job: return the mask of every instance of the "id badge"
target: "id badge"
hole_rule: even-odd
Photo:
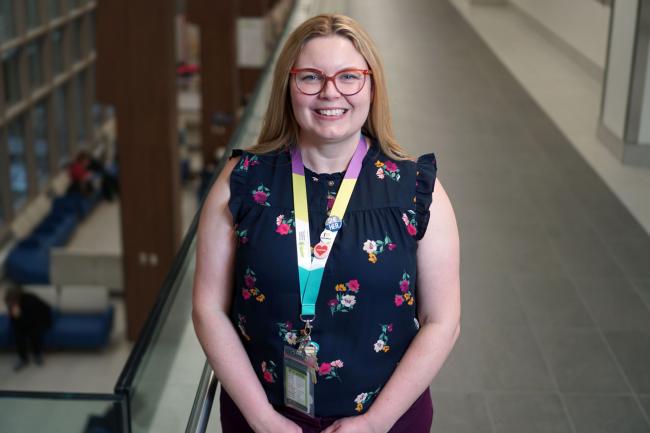
[[[312,368],[305,354],[289,346],[284,346],[284,400],[285,406],[290,407],[310,416],[315,417],[314,398],[314,384],[311,378],[311,372]]]

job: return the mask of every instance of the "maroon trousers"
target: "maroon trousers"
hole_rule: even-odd
[[[399,419],[388,433],[430,433],[433,417],[433,405],[428,388]],[[230,396],[222,389],[220,399],[221,425],[223,433],[254,433]],[[275,407],[277,411],[300,426],[304,433],[319,433],[335,422],[339,418],[331,417],[320,417],[312,418],[291,408],[283,407]]]

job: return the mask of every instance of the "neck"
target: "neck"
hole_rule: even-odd
[[[345,171],[356,149],[360,137],[359,133],[354,135],[342,141],[334,143],[323,142],[306,138],[300,137],[298,146],[299,146],[304,165],[313,172],[318,173],[336,173]]]

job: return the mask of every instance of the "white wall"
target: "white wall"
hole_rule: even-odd
[[[610,56],[607,75],[607,79],[604,90],[605,94],[602,120],[604,125],[620,139],[624,138],[625,121],[629,95],[629,86],[632,64],[637,11],[638,1],[634,0],[615,1],[615,9],[613,17]]]
[[[610,8],[594,0],[509,0],[511,4],[515,5],[532,18],[536,20],[554,34],[583,55],[600,68],[604,69],[607,45]]]

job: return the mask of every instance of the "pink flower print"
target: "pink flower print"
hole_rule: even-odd
[[[270,206],[267,200],[271,194],[270,189],[266,187],[261,183],[257,188],[251,191],[252,196],[255,203],[265,206]]]
[[[262,191],[257,191],[253,193],[253,196],[256,203],[260,204],[264,204],[266,201],[268,197],[266,193]]]
[[[250,162],[251,161],[247,158],[249,157],[245,157],[244,161],[243,166],[245,169],[248,169]]]
[[[389,251],[393,251],[396,247],[396,244],[394,243],[389,243],[387,246],[387,247]]]
[[[417,230],[415,226],[411,224],[408,224],[407,227],[407,233],[408,231],[409,235],[414,236],[417,234]]]
[[[405,293],[406,292],[409,290],[409,281],[407,280],[402,280],[400,283],[400,288],[401,292]]]
[[[376,176],[380,179],[384,179],[385,175],[384,176],[384,172],[382,168],[378,168],[376,174]]]
[[[288,224],[282,223],[276,228],[276,232],[280,234],[281,235],[286,235],[289,233],[290,227]]]
[[[347,284],[346,284],[350,291],[355,292],[355,293],[358,292],[360,287],[359,284],[358,280],[354,279],[347,282]]]
[[[328,301],[328,307],[329,305],[332,309],[332,307],[336,307],[338,304],[338,300],[336,299],[330,299],[332,300]]]
[[[285,324],[287,330],[291,331],[292,329],[292,323],[287,321]]]
[[[252,275],[248,274],[244,276],[244,281],[245,285],[247,288],[251,288],[254,287],[256,279],[252,276]]]
[[[277,379],[277,375],[275,371],[276,367],[275,363],[273,361],[269,361],[268,364],[264,361],[262,361],[261,366],[264,380],[269,383],[275,383],[276,379]]]
[[[393,324],[391,323],[389,324],[388,324],[387,328],[388,332],[392,332],[393,328]]]
[[[345,365],[344,364],[341,360],[335,360],[330,363],[331,367],[336,368],[341,368]]]
[[[329,374],[332,368],[330,363],[324,362],[326,363],[322,363],[319,368],[319,375],[325,375]]]
[[[387,161],[386,160],[385,165],[386,170],[393,172],[397,171],[398,168],[396,164],[391,161]]]
[[[327,209],[330,210],[331,210],[334,204],[335,198],[334,196],[329,196],[328,194],[327,201]]]
[[[409,224],[409,220],[407,215],[405,214],[407,213],[403,213],[402,215],[402,219],[405,225],[408,225]]]
[[[242,289],[242,295],[244,299],[244,300],[248,300],[251,296],[250,292],[246,289]]]
[[[400,295],[395,295],[394,301],[395,305],[399,307],[400,306],[403,304],[404,300],[402,296]]]
[[[286,218],[282,213],[276,217],[276,225],[277,227],[275,231],[279,234],[284,236],[288,234],[293,233],[292,227],[295,223],[293,217]]]

